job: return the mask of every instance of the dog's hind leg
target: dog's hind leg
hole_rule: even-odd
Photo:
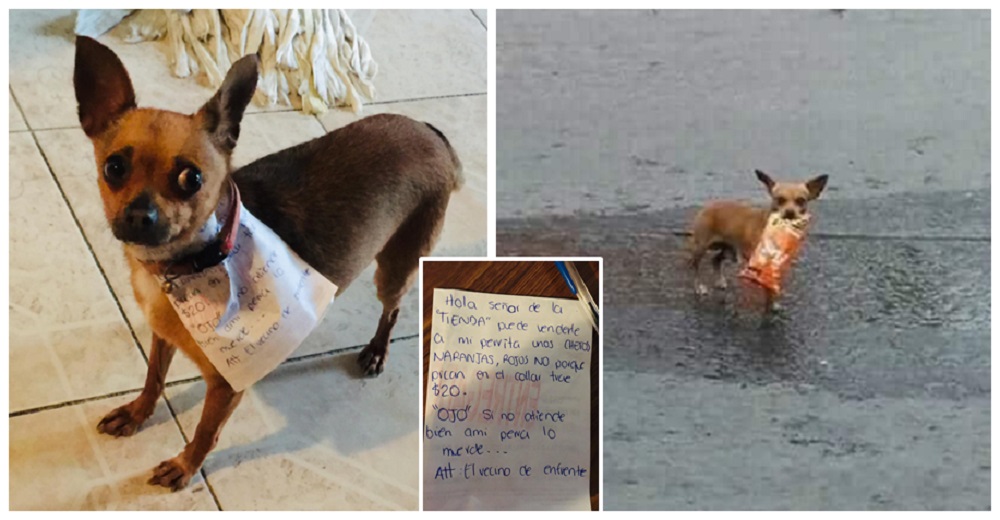
[[[694,236],[692,236],[689,242],[689,253],[688,264],[691,270],[694,280],[696,293],[703,296],[708,294],[708,289],[702,282],[700,275],[700,263],[708,249],[708,243]]]
[[[723,265],[727,258],[735,262],[736,260],[736,252],[732,247],[724,243],[718,243],[712,247],[718,248],[712,259],[713,271],[716,277],[715,288],[721,290],[725,290],[728,286],[723,270]]]
[[[728,284],[723,272],[722,265],[724,263],[726,256],[725,250],[720,250],[715,253],[712,259],[712,265],[715,278],[714,288],[721,290],[725,290]]]
[[[428,255],[436,242],[444,221],[444,217],[450,194],[444,194],[442,198],[428,201],[415,211],[390,239],[376,257],[377,265],[375,280],[378,297],[384,308],[374,336],[358,357],[358,363],[366,376],[374,376],[383,372],[392,330],[397,320],[400,302],[414,281],[418,270],[420,257]]]

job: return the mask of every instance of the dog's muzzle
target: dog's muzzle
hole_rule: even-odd
[[[169,233],[169,227],[160,219],[159,210],[148,194],[144,193],[134,199],[112,223],[112,233],[120,240],[127,243],[149,246],[161,245],[167,240]]]

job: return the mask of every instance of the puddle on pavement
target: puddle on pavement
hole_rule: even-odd
[[[920,241],[843,238],[811,239],[789,277],[780,313],[767,317],[760,296],[743,296],[732,266],[729,271],[730,289],[701,298],[694,294],[692,277],[685,266],[684,237],[661,231],[642,231],[656,228],[640,215],[633,222],[622,216],[604,222],[593,216],[582,229],[570,218],[550,219],[505,232],[505,249],[534,254],[584,254],[604,257],[606,370],[670,373],[747,384],[789,383],[805,389],[820,386],[848,398],[918,395],[952,398],[989,393],[989,241]]]

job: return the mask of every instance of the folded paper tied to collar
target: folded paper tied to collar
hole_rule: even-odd
[[[336,293],[337,287],[298,256],[277,235],[242,206],[235,183],[231,183],[232,188],[228,200],[222,201],[217,214],[227,214],[221,227],[218,218],[211,218],[205,230],[217,238],[198,253],[163,266],[158,275],[167,296],[184,325],[218,371],[236,391],[241,391],[267,375],[291,354],[317,326]]]
[[[775,295],[781,293],[781,281],[790,268],[798,254],[809,224],[810,219],[808,215],[792,220],[782,218],[777,214],[772,214],[769,218],[760,240],[748,261],[747,266],[738,274],[741,278],[754,282]]]

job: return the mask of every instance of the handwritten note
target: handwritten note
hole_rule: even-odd
[[[216,368],[236,391],[245,389],[273,370],[295,350],[322,319],[337,290],[335,285],[313,269],[287,246],[274,232],[242,207],[239,228],[233,250],[223,263],[193,275],[183,276],[172,281],[174,287],[168,296],[182,322]]]
[[[589,510],[590,450],[590,377],[592,329],[580,304],[573,300],[478,293],[444,289],[434,289],[431,347],[424,426],[424,509],[430,510]]]

